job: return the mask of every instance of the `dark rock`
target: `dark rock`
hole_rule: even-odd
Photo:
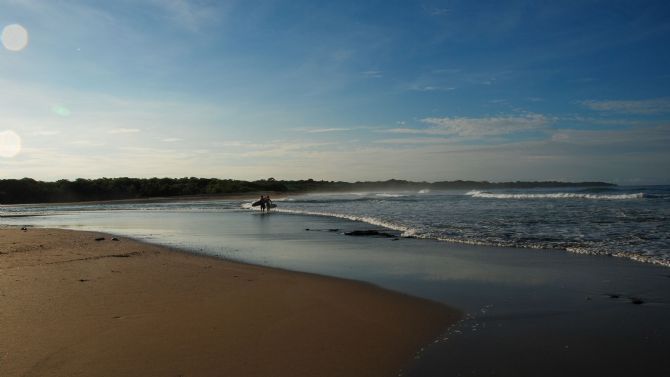
[[[90,280],[87,279],[79,279],[79,282],[86,282]]]
[[[105,240],[105,237],[99,237],[94,239],[96,240],[94,241],[101,241]]]
[[[610,294],[609,297],[613,299],[617,299],[620,298],[620,295],[616,294]]]
[[[119,241],[119,239],[115,237],[111,238],[112,241]]]
[[[334,229],[328,229],[329,232],[337,232],[340,230],[336,228],[332,228]]]
[[[310,231],[310,228],[305,228],[305,231]]]
[[[354,236],[376,236],[381,237],[396,238],[396,236],[385,232],[381,232],[376,230],[354,230],[356,231],[346,232],[345,231],[345,235]]]
[[[19,230],[26,231],[27,231],[27,227],[23,227]]]
[[[642,299],[633,297],[632,299],[631,297],[631,302],[636,305],[640,305],[644,303],[644,301]]]

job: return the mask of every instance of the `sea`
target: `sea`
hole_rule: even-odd
[[[554,249],[575,253],[622,257],[670,267],[670,186],[624,186],[583,188],[430,191],[432,190],[335,193],[313,193],[276,198],[274,202],[279,205],[273,212],[287,214],[329,217],[353,221],[397,237],[431,239],[449,243],[535,249]],[[97,204],[0,206],[0,217],[59,215],[100,211],[133,211],[228,212],[259,211],[258,207],[251,207],[252,200],[208,200],[158,203],[113,203]]]
[[[432,239],[448,242],[482,245],[537,249],[557,249],[575,253],[616,256],[670,266],[670,186],[623,186],[610,188],[536,189],[434,191],[428,189],[399,192],[362,192],[338,194],[310,194],[280,199],[278,212],[339,217],[397,231],[399,236]]]

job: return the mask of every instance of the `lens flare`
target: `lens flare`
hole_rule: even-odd
[[[59,106],[53,106],[51,110],[52,110],[52,112],[59,116],[66,117],[70,115],[70,110],[67,108],[63,106],[57,105]]]
[[[10,158],[14,157],[20,153],[21,147],[21,140],[20,136],[11,130],[8,130],[0,132],[0,157]]]
[[[29,39],[28,32],[24,27],[18,24],[12,24],[4,27],[2,32],[1,39],[2,43],[7,50],[13,51],[17,52],[23,50],[28,44]]]

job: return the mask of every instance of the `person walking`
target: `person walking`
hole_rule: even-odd
[[[260,208],[261,212],[265,212],[267,203],[265,197],[266,196],[261,195],[260,202]]]

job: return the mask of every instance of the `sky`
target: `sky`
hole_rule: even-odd
[[[206,177],[248,179],[384,180],[393,178],[423,181],[462,180],[514,181],[519,180],[605,181],[623,184],[670,184],[670,1],[567,0],[427,1],[277,1],[116,0],[112,1],[0,0],[0,179],[29,177],[41,180],[111,177]]]

